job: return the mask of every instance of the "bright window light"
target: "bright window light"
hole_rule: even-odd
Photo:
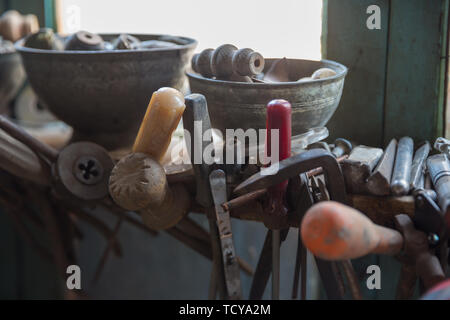
[[[197,39],[199,43],[197,52],[207,48],[214,48],[225,43],[231,43],[241,48],[248,47],[260,52],[263,56],[277,58],[286,57],[290,58],[321,59],[321,47],[320,42],[322,22],[322,0],[228,0],[224,1],[212,0],[192,0],[188,1],[178,0],[149,1],[137,0],[58,0],[58,8],[60,23],[60,33],[71,33],[81,29],[97,33],[160,33],[185,36]]]

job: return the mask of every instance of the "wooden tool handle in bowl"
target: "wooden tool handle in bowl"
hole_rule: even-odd
[[[315,255],[323,259],[330,260],[344,260],[357,258],[370,253],[395,254],[399,253],[403,246],[403,238],[401,234],[395,230],[379,226],[375,224],[368,218],[357,210],[339,203],[331,201],[327,201],[316,204],[307,211],[301,225],[301,236],[306,247]]]

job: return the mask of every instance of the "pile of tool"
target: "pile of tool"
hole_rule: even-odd
[[[138,50],[160,48],[172,48],[183,44],[181,38],[176,38],[168,36],[164,36],[157,40],[150,40],[140,41],[137,37],[127,34],[121,34],[109,41],[105,40],[101,35],[84,31],[79,31],[66,37],[55,34],[51,28],[42,28],[27,37],[24,44],[26,47],[38,49],[63,51],[61,50],[74,51],[87,51],[110,50]]]
[[[274,62],[265,70],[265,59],[261,54],[249,48],[238,49],[237,47],[231,44],[224,44],[215,49],[209,48],[204,50],[200,53],[194,55],[191,62],[192,67],[194,71],[207,78],[229,81],[253,83],[273,83],[297,81],[302,82],[328,78],[336,75],[335,71],[329,68],[320,68],[310,75],[291,75],[287,58],[278,59]]]
[[[272,159],[272,143],[278,143],[278,162],[249,164],[241,164],[200,161],[195,159],[196,148],[203,157],[213,143],[208,109],[206,98],[199,94],[183,95],[173,88],[162,88],[153,93],[131,153],[114,160],[106,150],[90,142],[71,143],[58,151],[36,140],[4,117],[0,117],[0,146],[0,166],[10,174],[35,183],[39,198],[33,197],[46,215],[44,222],[53,237],[54,249],[53,256],[61,271],[70,263],[76,263],[72,240],[76,237],[77,226],[70,213],[93,224],[107,237],[108,243],[96,273],[98,277],[109,253],[120,251],[115,238],[122,222],[127,221],[152,234],[157,230],[166,232],[213,261],[209,298],[242,299],[240,269],[252,274],[251,268],[236,255],[230,217],[260,221],[269,228],[255,272],[250,293],[250,299],[261,299],[272,273],[272,298],[279,299],[280,248],[291,229],[300,227],[292,291],[292,298],[296,298],[301,283],[301,297],[306,298],[307,266],[307,248],[312,252],[328,298],[341,300],[350,292],[351,298],[362,298],[355,272],[349,260],[370,253],[397,254],[405,265],[399,285],[399,298],[409,297],[418,275],[427,289],[443,280],[448,264],[448,215],[450,167],[448,157],[450,142],[440,137],[434,146],[444,153],[428,157],[431,150],[429,143],[423,143],[413,154],[413,140],[407,137],[392,141],[385,150],[355,145],[344,139],[337,139],[332,146],[320,141],[327,137],[323,129],[317,129],[291,138],[291,106],[288,101],[277,99],[269,102],[266,107],[268,143],[264,145],[265,156]],[[189,150],[190,165],[163,167],[162,160],[170,143],[172,134],[182,117],[186,131],[185,140],[195,151]],[[106,228],[85,210],[86,206],[103,206],[119,217],[114,231]],[[14,189],[0,189],[0,201],[14,215],[19,209],[7,197],[21,197]],[[209,233],[188,217],[190,213],[205,214],[209,222]],[[382,219],[366,217],[371,209],[379,213],[389,212]],[[355,200],[354,195],[370,198],[365,207]],[[271,141],[271,129],[279,130],[278,141]],[[18,220],[17,224],[28,239],[34,240]],[[139,213],[143,224],[130,215],[130,210]],[[237,148],[233,142],[226,141],[224,148]],[[25,183],[26,196],[30,196],[30,187]],[[54,218],[56,209],[62,218]],[[196,136],[202,138],[200,142],[193,140]]]

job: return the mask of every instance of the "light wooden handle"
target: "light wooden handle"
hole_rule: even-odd
[[[317,204],[310,208],[304,216],[301,226],[301,236],[306,247],[315,255],[323,259],[330,260],[341,260],[354,259],[370,253],[395,254],[399,253],[403,246],[403,238],[401,234],[394,230],[376,225],[368,218],[357,210],[339,203],[331,201],[325,201]]]
[[[184,185],[180,184],[176,184],[171,188],[169,188],[164,168],[155,160],[143,153],[132,153],[121,159],[116,165],[111,173],[109,183],[109,192],[115,203],[127,210],[140,212],[144,223],[150,228],[154,230],[160,230],[170,228],[180,221],[186,214],[190,205],[190,197]]]
[[[262,55],[249,48],[239,49],[233,45],[229,44],[225,44],[215,49],[207,49],[198,54],[194,55],[191,63],[194,71],[205,77],[210,78],[214,76],[222,80],[245,82],[252,82],[249,77],[260,73],[264,70],[265,61]]]
[[[133,147],[133,152],[138,152],[145,153],[157,161],[161,161],[169,146],[172,136],[173,131],[176,129],[185,109],[185,102],[183,94],[179,91],[173,88],[164,87],[153,93]]]

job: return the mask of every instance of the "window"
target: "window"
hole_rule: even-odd
[[[225,43],[231,43],[239,47],[249,47],[261,53],[266,57],[281,57],[315,59],[321,59],[320,42],[322,19],[322,1],[300,0],[228,0],[224,1],[212,0],[165,0],[157,1],[129,0],[125,1],[113,0],[58,0],[57,5],[61,33],[71,33],[81,29],[97,33],[160,33],[192,37],[198,40],[197,52],[209,47],[214,48]]]

